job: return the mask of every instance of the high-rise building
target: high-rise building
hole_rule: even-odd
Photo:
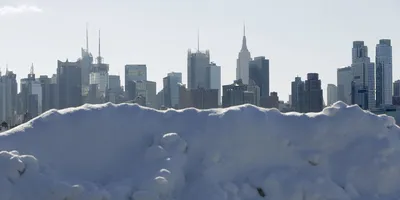
[[[129,64],[125,65],[125,88],[128,84],[126,83],[129,81],[146,81],[147,79],[147,68],[145,64]]]
[[[51,101],[51,89],[50,91],[51,80],[48,76],[44,75],[42,75],[39,77],[39,81],[41,85],[42,91],[42,111],[45,112],[49,110],[51,105],[50,103]]]
[[[218,91],[218,104],[222,103],[221,102],[221,67],[217,65],[213,62],[212,61],[208,67],[207,66],[207,70],[208,84],[209,84],[207,88],[212,89],[217,89]]]
[[[318,112],[322,111],[323,107],[323,92],[321,86],[321,81],[319,77],[318,73],[308,73],[307,76],[307,80],[305,81],[304,94],[305,112]]]
[[[376,106],[387,105],[391,105],[392,103],[393,82],[392,63],[392,51],[391,40],[387,39],[381,39],[376,46],[376,58],[375,62],[376,66]]]
[[[0,74],[0,123],[2,122],[6,122],[7,124],[11,126],[15,125],[16,118],[17,100],[17,87],[16,74],[15,74],[7,69],[4,75]]]
[[[170,72],[172,73],[168,73],[167,77],[163,77],[163,96],[164,94],[163,101],[164,99],[163,106],[164,106],[168,108],[178,108],[179,104],[179,87],[182,82],[182,73],[178,72]]]
[[[121,88],[121,83],[120,76],[118,75],[109,75],[108,77],[109,79],[108,84],[109,82],[108,88],[111,90],[120,90]]]
[[[157,100],[157,105],[156,109],[163,109],[165,108],[164,103],[164,91],[162,88],[162,90],[158,92],[156,96]],[[179,91],[179,86],[178,89]],[[179,99],[178,100],[179,102]],[[178,106],[179,108],[179,105]]]
[[[99,47],[98,52],[97,63],[92,66],[90,73],[90,77],[89,84],[92,85],[97,85],[97,94],[96,98],[100,99],[104,99],[105,98],[109,83],[109,73],[108,75],[109,68],[109,64],[105,64],[102,57],[101,56],[101,45],[100,30],[99,33]]]
[[[350,66],[348,67],[338,68],[337,71],[337,100],[343,101],[345,103],[349,105],[351,105],[351,90],[353,78],[352,68]]]
[[[79,60],[78,62],[70,62],[67,60],[66,62],[58,61],[57,76],[58,89],[59,97],[59,108],[62,109],[70,107],[74,107],[81,106],[83,102],[81,93],[82,89],[81,80],[81,72]]]
[[[397,96],[400,97],[400,80],[396,80],[393,84],[393,96]]]
[[[328,84],[327,87],[327,102],[329,106],[333,104],[337,101],[337,96],[338,92],[337,90],[337,86],[333,84]]]
[[[90,79],[90,73],[92,69],[93,61],[93,57],[91,53],[89,51],[89,43],[88,28],[86,25],[86,49],[81,48],[81,56],[80,61],[81,75],[82,91],[82,95],[85,96],[87,95],[89,89]]]
[[[279,109],[279,100],[278,93],[276,92],[271,92],[267,99],[266,106],[266,108],[274,108]]]
[[[21,79],[20,83],[21,87],[20,86],[21,93],[20,97],[21,97],[20,101],[22,110],[23,113],[19,113],[21,114],[28,113],[28,115],[32,118],[37,116],[41,114],[43,110],[42,109],[42,102],[43,94],[42,89],[41,82],[35,78],[34,70],[33,63],[27,78]]]
[[[238,56],[237,62],[236,75],[236,79],[242,79],[243,83],[245,84],[249,84],[249,62],[252,60],[251,55],[247,47],[247,40],[245,32],[245,28],[244,26],[242,42],[242,46]]]
[[[136,100],[140,95],[140,100],[145,99],[145,103],[146,102],[143,106],[151,107],[152,108],[156,108],[157,104],[156,91],[156,82],[150,81],[142,81],[138,80],[140,81],[128,81],[126,89],[127,95],[127,100],[130,101],[136,101]]]
[[[293,110],[300,112],[300,107],[304,104],[302,103],[304,102],[300,101],[301,99],[300,95],[303,93],[304,89],[304,82],[300,79],[302,78],[297,76],[294,81],[291,82],[291,105]],[[303,84],[303,88],[300,88],[300,92],[299,89],[299,85],[302,84]]]
[[[209,86],[208,79],[207,69],[210,65],[210,54],[208,50],[207,49],[204,53],[199,50],[195,52],[191,52],[189,49],[188,53],[187,78],[187,85],[189,90],[193,89],[202,88],[207,88]]]
[[[146,100],[146,106],[152,108],[156,108],[157,106],[157,99],[156,95],[157,91],[156,86],[156,82],[150,81],[146,81],[146,89],[147,93]]]
[[[268,98],[270,93],[269,70],[269,60],[264,57],[265,56],[261,56],[259,57],[255,57],[249,64],[249,76],[250,80],[254,81],[256,85],[260,88],[260,104],[262,107],[266,107],[266,103],[267,99]]]
[[[250,104],[257,105],[258,95],[258,90],[259,92],[258,86],[254,85],[253,84],[251,88],[248,88],[248,85],[244,84],[241,79],[234,81],[234,83],[232,84],[222,86],[223,90],[222,103],[222,107],[226,108],[227,107],[245,104]]]
[[[392,104],[395,105],[399,106],[400,104],[400,80],[396,80],[393,84],[393,93]]]
[[[59,89],[57,81],[57,75],[55,74],[54,73],[50,79],[50,104],[49,108],[51,109],[55,109],[59,108],[59,93],[58,91]]]
[[[353,75],[352,88],[352,104],[358,104],[361,108],[366,109],[372,109],[376,106],[375,99],[375,70],[374,63],[370,63],[370,59],[368,56],[368,50],[367,46],[365,46],[363,41],[354,41],[352,51],[352,67],[351,65]]]

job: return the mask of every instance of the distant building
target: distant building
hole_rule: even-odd
[[[162,90],[158,92],[156,96],[157,100],[157,105],[156,109],[158,109],[167,108],[164,105],[164,89],[162,89]],[[178,92],[179,90],[179,85],[178,87]],[[179,108],[179,103],[178,106]],[[179,96],[177,97],[179,98]],[[179,99],[177,100],[179,101]]]
[[[179,99],[180,104],[179,107],[180,109],[192,107],[199,109],[205,109],[218,108],[218,90],[216,89],[203,89],[205,88],[190,89],[192,90],[186,89],[185,85],[181,85],[179,88],[180,101]]]
[[[5,122],[9,125],[11,126],[15,125],[16,120],[17,98],[17,87],[16,74],[15,74],[7,69],[4,75],[0,74],[0,122]]]
[[[400,106],[400,80],[396,80],[393,84],[393,93],[392,104],[398,106]]]
[[[302,78],[297,76],[294,81],[291,82],[291,107],[295,110],[299,112],[301,112],[300,109],[301,111],[300,107],[303,106],[304,103],[301,101],[303,97],[299,95],[302,95],[304,90],[304,82],[300,79]],[[299,85],[303,86],[299,88]]]
[[[270,87],[269,74],[269,60],[262,56],[260,57],[255,57],[253,61],[250,62],[249,67],[249,76],[250,80],[254,81],[256,85],[260,88],[260,104],[262,107],[266,107],[266,101],[268,97],[270,92],[269,87]]]
[[[210,63],[210,54],[208,50],[204,52],[202,52],[198,50],[196,52],[192,52],[191,50],[188,51],[188,55],[187,78],[187,86],[188,90],[190,90],[200,88],[208,88],[208,80],[209,80],[207,72],[207,67],[209,67]]]
[[[132,65],[134,64],[127,64],[129,65],[125,65],[125,89],[127,86],[129,81],[146,81],[147,79],[147,68],[145,64],[138,64]]]
[[[82,95],[85,96],[86,96],[89,89],[90,79],[90,74],[92,69],[93,61],[93,57],[91,53],[89,51],[89,37],[88,30],[86,27],[86,49],[81,48],[81,57],[79,61],[80,65],[81,73]]]
[[[42,93],[42,112],[45,112],[51,109],[51,94],[52,96],[51,89],[51,80],[48,76],[44,75],[43,75],[39,77],[39,81],[41,85]]]
[[[337,100],[339,100],[349,105],[351,105],[351,94],[352,88],[351,90],[353,78],[352,68],[350,67],[343,67],[345,68],[341,68],[337,69]]]
[[[223,86],[222,107],[225,107],[224,108],[238,105],[247,104],[251,104],[255,105],[257,104],[257,100],[259,100],[258,93],[259,89],[258,86],[252,85],[251,90],[249,90],[249,86],[243,83],[241,79],[234,81],[234,83],[229,85],[225,85]]]
[[[249,62],[252,60],[251,55],[247,47],[247,41],[245,32],[245,28],[244,26],[242,42],[242,46],[238,56],[237,62],[236,73],[236,80],[237,80],[241,79],[243,82],[243,84],[249,84]]]
[[[332,84],[328,84],[327,87],[327,100],[328,106],[332,105],[333,104],[338,100],[337,97],[338,92],[337,89],[336,85]]]
[[[179,106],[179,88],[182,83],[182,73],[178,72],[172,72],[167,74],[167,76],[163,78],[163,94],[164,96],[162,105],[168,108],[178,108]]]
[[[68,60],[65,62],[58,61],[57,76],[58,89],[59,97],[59,108],[62,109],[66,108],[73,107],[81,106],[83,102],[82,100],[81,75],[80,62],[69,62]]]
[[[221,102],[221,67],[217,65],[213,62],[211,62],[209,66],[207,68],[207,72],[208,82],[207,80],[208,85],[207,88],[210,89],[217,89],[218,91],[218,104],[222,103]]]
[[[376,46],[376,104],[378,107],[382,105],[392,105],[393,80],[392,65],[392,51],[391,40],[387,39],[381,39]]]
[[[319,80],[319,75],[316,73],[308,73],[307,76],[307,80],[305,81],[304,94],[305,112],[318,112],[322,111],[323,107],[323,92],[321,88],[321,80]]]
[[[106,100],[107,102],[116,103],[120,103],[124,101],[123,98],[124,98],[123,93],[123,89],[121,85],[120,76],[116,75],[109,75],[108,88],[108,90],[106,96]]]
[[[264,107],[269,108],[275,108],[279,109],[279,100],[278,93],[276,92],[271,92],[267,99],[266,106]]]
[[[127,84],[126,88],[127,96],[127,101],[131,101],[134,100],[139,96],[145,98],[146,102],[147,103],[142,106],[152,107],[150,108],[155,108],[157,107],[156,86],[156,82],[148,81],[128,81]]]
[[[370,59],[368,56],[368,50],[367,46],[365,46],[363,41],[354,41],[352,51],[352,63],[351,67],[353,75],[352,86],[352,102],[350,103],[359,105],[362,109],[372,109],[376,107],[375,98],[375,70],[374,63],[370,63]]]

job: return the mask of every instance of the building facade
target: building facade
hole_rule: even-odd
[[[375,64],[370,62],[370,58],[368,56],[368,50],[367,46],[365,46],[363,41],[354,41],[352,51],[352,65],[351,65],[353,77],[352,84],[352,104],[358,104],[361,108],[366,109],[372,109],[376,107],[375,96]]]
[[[167,107],[168,108],[178,108],[179,106],[179,87],[182,82],[182,73],[178,72],[172,72],[167,74],[167,76],[163,78],[163,93],[164,97],[163,98],[163,106]]]
[[[349,66],[348,67],[338,68],[337,71],[337,100],[339,100],[349,105],[351,105],[351,94],[352,88],[351,90],[353,78],[352,68]]]
[[[57,74],[57,79],[59,98],[59,108],[61,109],[80,106],[83,104],[82,93],[81,75],[80,62],[70,62],[67,60],[66,62],[58,61]]]
[[[393,84],[392,61],[392,51],[391,40],[387,39],[381,39],[376,46],[376,57],[375,61],[376,67],[376,107],[391,105],[392,103]]]
[[[202,52],[198,50],[196,52],[192,52],[189,49],[188,53],[187,74],[187,86],[189,90],[193,89],[202,88],[208,88],[209,84],[208,82],[209,78],[207,72],[207,68],[209,67],[210,63],[210,54],[208,50],[204,52]]]
[[[328,84],[327,87],[327,102],[328,106],[332,105],[333,104],[338,100],[337,96],[338,92],[337,90],[337,86],[333,84]]]
[[[249,84],[249,62],[252,60],[251,55],[247,47],[247,40],[245,32],[245,26],[242,40],[242,46],[240,51],[238,55],[236,71],[236,80],[242,79],[240,80],[242,80],[244,84]]]
[[[305,81],[304,88],[304,94],[305,112],[318,112],[322,111],[323,107],[323,92],[321,86],[321,80],[319,79],[319,75],[316,73],[308,73],[307,76],[307,80]]]
[[[221,104],[221,67],[216,64],[213,62],[212,61],[207,69],[208,82],[207,80],[208,85],[207,89],[217,89],[218,91],[218,104]]]

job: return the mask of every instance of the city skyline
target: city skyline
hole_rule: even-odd
[[[5,1],[0,7],[25,5],[39,8],[41,12],[19,12],[15,14],[4,14],[0,16],[0,25],[5,27],[0,38],[0,65],[4,72],[7,62],[10,70],[18,75],[17,80],[25,78],[29,72],[30,63],[34,62],[36,74],[50,75],[56,72],[57,60],[74,60],[80,57],[80,48],[86,46],[85,37],[86,20],[89,24],[90,50],[95,58],[97,55],[97,29],[102,29],[102,54],[105,63],[110,64],[110,74],[120,74],[123,83],[123,69],[126,64],[138,64],[145,63],[148,67],[148,79],[156,81],[158,92],[162,87],[162,80],[170,71],[183,72],[183,82],[186,83],[187,49],[197,47],[197,30],[200,29],[200,50],[210,50],[210,58],[221,67],[222,85],[230,84],[236,75],[236,59],[241,47],[243,32],[243,21],[246,22],[247,45],[252,57],[263,56],[270,60],[270,90],[278,92],[280,99],[287,101],[290,93],[290,83],[297,75],[305,79],[308,72],[315,72],[320,74],[324,91],[324,99],[326,99],[326,86],[330,83],[336,84],[336,69],[351,64],[351,42],[362,39],[369,48],[369,57],[375,58],[375,46],[381,39],[388,38],[392,40],[393,52],[393,80],[399,79],[396,59],[400,56],[395,47],[400,45],[398,37],[400,32],[393,24],[393,19],[400,17],[393,9],[400,4],[395,1],[341,1],[325,3],[310,0],[303,3],[292,1],[293,7],[284,7],[284,3],[252,1],[248,5],[256,3],[260,5],[251,9],[247,9],[238,15],[234,15],[240,8],[239,1],[233,1],[227,6],[223,5],[222,1],[206,2],[201,3],[192,1],[181,3],[174,1],[167,3],[154,0],[147,2],[134,2],[122,1],[117,5],[107,2],[99,2],[95,9],[91,9],[93,1],[82,1],[81,6],[90,9],[90,16],[81,8],[75,9],[76,15],[70,16],[61,23],[55,23],[51,26],[44,26],[50,22],[59,21],[68,14],[67,10],[78,3],[65,4],[59,1]],[[355,8],[371,12],[375,9],[384,9],[385,14],[365,16],[365,22],[355,24],[350,12]],[[328,8],[340,8],[343,12],[339,17],[330,12]],[[183,18],[194,7],[199,9],[189,17]],[[385,27],[385,29],[374,29],[375,23]],[[261,15],[254,11],[265,7]],[[216,12],[223,7],[227,8],[221,13]],[[167,10],[176,13],[166,16]],[[139,18],[139,15],[145,14],[150,17]],[[325,15],[314,18],[323,11]],[[105,16],[98,16],[108,10]],[[261,19],[263,22],[263,26],[258,25]],[[151,8],[150,3],[158,3]],[[284,13],[291,13],[287,17]],[[165,34],[158,34],[161,30]],[[203,16],[202,11],[208,14]],[[119,20],[120,23],[112,23]],[[114,15],[119,11],[119,15]]]

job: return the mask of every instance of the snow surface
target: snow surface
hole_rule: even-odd
[[[300,114],[296,113],[283,114],[274,109],[269,110],[247,105],[223,109],[205,110],[201,111],[194,109],[158,111],[134,105],[120,104],[87,105],[77,108],[57,111],[51,110],[23,125],[0,134],[0,200],[184,200],[351,200],[400,199],[400,130],[391,117],[379,116],[363,111],[358,106],[348,106],[340,101],[319,113]]]

